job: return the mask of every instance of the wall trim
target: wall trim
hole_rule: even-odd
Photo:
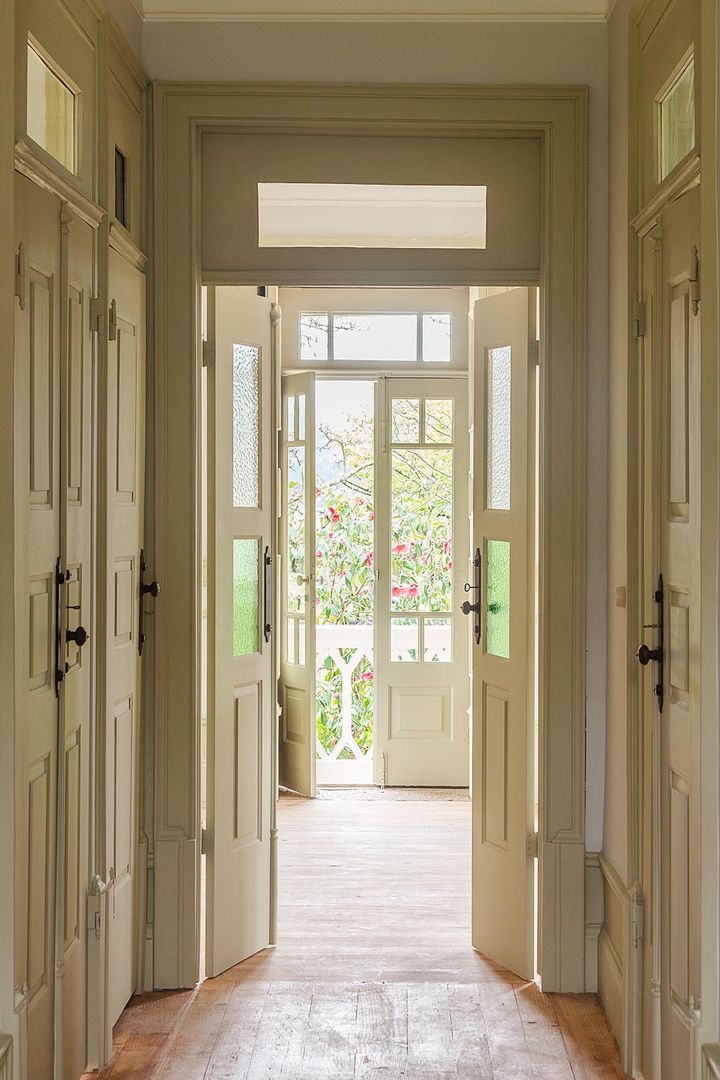
[[[106,212],[96,203],[87,197],[70,181],[64,177],[48,164],[23,138],[15,143],[15,169],[27,177],[40,187],[56,195],[63,201],[83,220],[93,228],[98,228]]]

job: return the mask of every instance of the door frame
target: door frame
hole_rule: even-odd
[[[199,443],[201,284],[257,283],[253,271],[201,273],[201,144],[205,131],[278,135],[299,131],[364,135],[488,138],[503,134],[541,141],[539,269],[477,270],[473,285],[541,285],[543,338],[541,346],[540,560],[540,933],[543,986],[548,990],[572,992],[585,990],[585,742],[586,536],[587,87],[376,86],[317,84],[167,84],[154,87],[154,418],[156,454],[148,478],[154,492],[154,541],[157,575],[167,584],[164,604],[156,615],[154,787],[155,986],[193,986],[198,976],[200,844],[199,793],[201,562],[198,504],[200,485]],[[343,269],[340,255],[332,284],[468,284],[468,271],[362,272]],[[273,273],[274,285],[312,284],[310,273],[291,270]]]
[[[654,972],[644,971],[642,949],[635,946],[636,935],[658,935],[659,923],[647,914],[655,909],[653,893],[659,888],[659,865],[643,834],[643,814],[649,813],[654,836],[659,828],[659,793],[647,791],[643,752],[660,753],[656,731],[650,748],[643,745],[643,731],[649,731],[643,689],[643,670],[633,656],[643,636],[645,590],[652,577],[650,568],[642,575],[648,545],[658,554],[657,520],[648,523],[643,502],[642,434],[644,422],[642,359],[643,343],[642,321],[653,317],[652,312],[634,304],[644,300],[643,245],[650,238],[660,259],[662,244],[661,214],[668,204],[696,183],[701,189],[701,235],[703,239],[701,278],[702,336],[700,357],[703,436],[709,441],[703,445],[701,487],[702,511],[701,541],[703,581],[718,583],[720,501],[718,497],[720,429],[718,412],[720,381],[717,376],[718,306],[717,179],[717,54],[715,5],[709,0],[700,0],[700,43],[701,75],[695,90],[700,106],[696,148],[658,187],[646,204],[642,200],[641,23],[662,16],[669,0],[636,0],[628,17],[628,181],[627,458],[627,624],[626,639],[628,666],[626,705],[627,881],[616,875],[624,890],[624,945],[621,1049],[624,1067],[632,1076],[660,1068],[659,1045],[654,1048],[654,1062],[643,1062],[643,985],[650,983],[653,1003],[660,1007],[654,984],[659,970],[658,944],[653,949]],[[714,599],[702,607],[702,678],[700,695],[701,823],[703,854],[701,893],[703,945],[701,949],[701,1009],[696,1038],[697,1057],[709,1062],[713,1052],[711,1045],[720,1043],[720,997],[717,956],[720,939],[717,884],[719,871],[717,806],[720,795],[720,747],[716,719],[718,684],[718,614],[714,588],[704,592]],[[650,875],[644,875],[643,863],[650,864]]]

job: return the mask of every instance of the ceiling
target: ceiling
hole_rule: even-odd
[[[141,0],[145,20],[152,21],[396,21],[466,22],[487,21],[605,21],[613,0]]]

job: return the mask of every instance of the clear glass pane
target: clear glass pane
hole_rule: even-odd
[[[306,532],[305,509],[305,448],[300,446],[287,447],[287,549],[288,553],[287,566],[287,611],[292,612],[304,612],[305,606],[306,584],[303,579],[306,575],[305,556],[305,536]]]
[[[234,344],[233,349],[233,506],[241,508],[257,508],[259,504],[259,492],[260,392],[259,388],[260,368],[260,350],[253,346]]]
[[[352,671],[351,726],[352,738],[355,746],[351,748],[355,757],[359,753],[362,758],[372,751],[374,731],[374,671],[372,661],[365,656]]]
[[[315,556],[316,578],[316,621],[318,625],[372,625],[374,612],[374,384],[367,379],[318,382],[316,402],[316,547]]]
[[[452,618],[425,618],[424,623],[424,649],[423,653],[425,662],[450,662],[452,658]]]
[[[297,396],[298,408],[298,420],[297,441],[302,442],[305,440],[305,415],[306,395],[302,393]]]
[[[486,499],[488,509],[510,510],[511,488],[511,346],[501,346],[488,350],[486,380],[487,391],[486,458]]]
[[[28,44],[27,57],[27,134],[71,173],[75,171],[75,95],[51,69],[33,48]]]
[[[300,315],[300,359],[311,361],[324,361],[328,360],[329,318],[327,313],[312,314],[307,312]]]
[[[419,620],[415,618],[392,618],[391,623],[391,662],[417,662],[419,653]]]
[[[394,611],[446,612],[452,610],[452,517],[453,449],[393,449],[391,468],[391,604]]]
[[[451,443],[453,438],[453,399],[427,399],[424,404],[425,414],[425,443]]]
[[[510,654],[510,543],[506,541],[487,540],[486,595],[486,652],[499,657],[509,658]]]
[[[427,313],[422,316],[423,334],[423,354],[422,358],[424,362],[449,362],[451,358],[451,333],[452,315],[445,313]]]
[[[391,406],[391,427],[393,443],[418,443],[420,438],[420,399],[392,399]]]
[[[661,178],[665,178],[673,169],[695,146],[695,105],[694,82],[694,63],[692,59],[667,92],[660,104],[661,160]]]
[[[259,539],[235,539],[233,543],[233,650],[235,657],[259,652]]]
[[[286,654],[287,662],[293,664],[297,663],[297,652],[296,629],[297,620],[289,617],[286,621]]]
[[[286,415],[285,420],[286,440],[289,442],[295,442],[295,422],[296,400],[294,395],[289,395],[286,400]]]
[[[340,361],[415,361],[417,357],[417,318],[416,314],[384,313],[336,314],[334,318],[334,359]]]

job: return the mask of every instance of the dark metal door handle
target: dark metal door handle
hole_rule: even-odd
[[[662,651],[658,648],[651,648],[645,644],[641,644],[637,651],[637,659],[642,666],[648,665],[651,661],[660,663],[662,659]]]
[[[66,638],[68,642],[74,642],[78,648],[82,648],[89,638],[89,634],[81,624],[73,630],[66,630]]]
[[[482,580],[482,560],[480,548],[478,547],[475,552],[473,560],[474,574],[475,579],[473,584],[465,583],[465,592],[476,591],[477,595],[476,601],[472,603],[466,599],[461,606],[461,611],[466,615],[474,614],[475,618],[473,628],[474,639],[476,644],[480,644],[482,623],[481,610]]]
[[[664,586],[663,575],[660,573],[654,596],[654,600],[658,610],[657,621],[652,627],[657,630],[657,646],[653,648],[644,643],[639,646],[636,655],[639,663],[644,667],[652,663],[658,663],[657,678],[654,691],[657,698],[659,711],[663,712],[664,698]]]
[[[270,640],[272,631],[272,558],[269,546],[265,546],[263,558],[264,574],[264,606],[263,627],[264,639],[267,644]]]
[[[150,596],[155,599],[159,596],[161,589],[160,583],[156,580],[145,583],[145,575],[147,567],[145,562],[144,549],[141,549],[140,556],[139,608],[138,627],[138,654],[142,656],[146,636],[144,630],[144,615],[143,600],[145,596]]]

